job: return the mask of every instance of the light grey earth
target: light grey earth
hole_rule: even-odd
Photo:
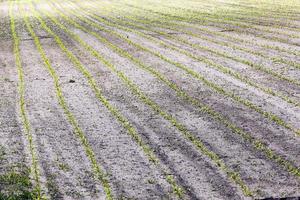
[[[198,2],[145,0],[107,1],[2,1],[0,3],[0,199],[85,199],[89,200],[100,199],[255,199],[285,198],[296,199],[300,194],[300,4],[277,3],[271,10],[269,1],[256,5],[254,0]],[[228,11],[210,15],[202,13],[218,6]],[[282,11],[275,10],[282,5]],[[223,15],[223,22],[217,15]],[[153,162],[151,155],[157,160]]]

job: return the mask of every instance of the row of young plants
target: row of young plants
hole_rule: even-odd
[[[20,50],[20,38],[17,33],[16,28],[16,22],[14,14],[16,12],[15,5],[17,4],[12,1],[9,6],[10,26],[12,35],[13,45],[13,50],[15,58],[15,63],[17,68],[18,76],[18,101],[20,113],[21,120],[23,125],[23,130],[27,140],[28,146],[28,150],[30,154],[30,158],[31,162],[30,171],[33,181],[33,190],[30,195],[30,198],[40,200],[44,198],[41,187],[40,178],[40,172],[37,155],[30,122],[28,118],[28,111],[26,107],[25,90],[24,70],[23,69]],[[31,186],[31,183],[26,185]]]
[[[155,165],[163,174],[166,180],[170,185],[174,193],[180,200],[184,195],[184,189],[176,183],[175,178],[169,170],[161,164],[159,159],[150,146],[145,143],[140,135],[135,128],[126,117],[124,117],[118,109],[111,104],[109,102],[103,95],[95,80],[92,75],[84,66],[80,61],[64,44],[61,38],[51,29],[37,12],[33,11],[34,15],[39,21],[44,30],[46,30],[54,39],[57,44],[62,50],[73,64],[84,76],[87,80],[91,88],[95,94],[97,98],[111,113],[120,123],[127,131],[127,132],[132,138],[141,148],[151,163]],[[95,157],[90,147],[88,146],[87,153],[95,169],[96,177],[100,178],[100,180],[105,190],[108,199],[114,199],[112,192],[110,188],[108,180],[105,175],[98,166],[94,157]],[[81,130],[72,114],[68,112],[67,115],[70,121],[75,127],[84,145],[87,145],[87,140],[82,138],[84,134]],[[68,34],[72,34],[68,29],[58,22],[55,18],[45,11],[43,14],[46,14],[48,18],[52,20],[55,25],[67,33]],[[111,63],[103,58],[98,52],[94,51],[93,50],[92,55],[96,56],[97,59],[107,66],[112,67],[114,66]],[[87,48],[88,48],[87,44],[83,44],[80,40],[80,44]],[[65,103],[60,102],[63,106],[65,110]],[[121,73],[117,71],[114,71],[120,75]],[[126,77],[123,75],[124,79]]]
[[[236,184],[240,186],[245,195],[253,195],[249,189],[240,178],[238,173],[231,170],[225,164],[219,156],[212,151],[208,149],[204,143],[196,137],[182,124],[176,120],[173,116],[166,112],[155,102],[144,94],[138,86],[132,81],[122,72],[118,71],[112,64],[106,64],[110,70],[116,74],[131,91],[134,94],[143,102],[151,108],[158,114],[166,120],[175,127],[177,128],[177,130],[199,150],[199,152],[205,155],[213,161],[220,170],[226,173],[228,177],[232,179]],[[130,57],[133,58],[132,56],[125,51],[115,46],[95,32],[89,30],[80,25],[68,17],[63,13],[59,12],[59,15],[67,22],[75,27],[84,31],[92,35],[96,38],[102,43],[104,43],[110,47],[119,54],[128,58]],[[100,54],[92,47],[86,43],[78,36],[70,31],[65,27],[57,21],[53,21],[56,19],[50,18],[54,23],[61,28],[63,28],[64,32],[68,33],[72,38],[78,42],[88,51],[100,61],[103,62],[102,59],[103,58],[99,59]],[[159,75],[158,71],[156,75]],[[124,55],[127,54],[127,56]]]
[[[140,49],[148,52],[160,59],[171,64],[176,67],[184,71],[188,74],[192,76],[202,82],[209,87],[218,93],[225,96],[230,98],[239,103],[244,105],[253,110],[259,113],[265,117],[281,126],[282,126],[290,130],[296,134],[296,135],[300,135],[300,131],[295,128],[290,124],[286,122],[276,115],[272,113],[263,110],[258,106],[248,100],[241,97],[233,93],[233,92],[222,87],[205,78],[205,76],[191,69],[187,66],[177,62],[175,62],[159,53],[159,52],[151,50],[131,41],[131,40],[125,38],[120,35],[120,34],[111,31],[111,33],[116,35],[117,34],[117,36],[123,38],[128,43]],[[86,20],[85,23],[89,23]],[[98,28],[100,28],[100,25],[98,25]],[[102,30],[104,30],[103,27]]]
[[[94,36],[102,43],[107,44],[107,46],[112,48],[116,52],[120,54],[120,55],[129,59],[141,68],[146,70],[170,87],[172,89],[177,92],[178,95],[182,97],[186,100],[193,105],[198,107],[201,112],[205,112],[209,114],[216,119],[221,122],[236,133],[242,136],[246,140],[252,144],[257,150],[264,152],[266,156],[285,168],[286,170],[299,177],[300,173],[299,169],[290,162],[286,160],[272,150],[264,144],[258,140],[252,137],[249,133],[245,132],[230,122],[224,117],[219,113],[214,111],[214,110],[189,96],[183,91],[175,84],[171,82],[161,74],[158,72],[145,65],[140,61],[129,54],[125,51],[119,48],[95,32],[91,31],[88,29],[83,27],[72,20],[65,16],[63,18],[68,22],[72,24],[76,27]],[[102,31],[107,31],[102,27],[98,25],[100,24],[90,22],[84,20],[84,24],[90,24],[94,27]],[[113,32],[109,32],[110,34],[114,34]],[[82,9],[81,12],[85,12]],[[62,12],[60,15],[64,15]],[[122,38],[125,39],[126,37]]]

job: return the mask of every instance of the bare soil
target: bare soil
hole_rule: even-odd
[[[300,82],[300,68],[295,66],[300,63],[300,29],[299,20],[277,13],[280,18],[261,16],[262,23],[253,16],[247,23],[245,15],[235,18],[257,29],[234,26],[223,23],[200,24],[195,21],[165,18],[173,9],[166,10],[165,15],[160,15],[161,9],[157,8],[152,17],[189,26],[173,26],[178,30],[170,32],[167,25],[133,23],[146,27],[146,31],[126,25],[127,30],[108,24],[113,22],[123,26],[121,22],[132,22],[121,9],[112,11],[110,16],[105,9],[105,4],[120,5],[122,1],[104,1],[102,8],[98,1],[35,2],[32,8],[29,2],[15,3],[0,0],[0,174],[0,199],[142,199],[252,199],[300,197],[300,86],[255,68],[251,65],[190,46],[189,43],[197,44],[213,50],[263,66],[280,75]],[[273,95],[202,62],[168,47],[177,48],[206,59],[247,77],[249,81],[261,87],[275,91]],[[244,5],[245,1],[227,1],[214,1],[203,7],[222,6],[250,12],[250,8]],[[140,19],[152,16],[145,14],[159,5],[157,1],[144,1],[144,5],[135,0],[127,0],[126,3],[134,5],[130,12],[134,13],[134,6],[147,10]],[[25,114],[28,119],[34,149],[30,149],[30,141],[27,134],[20,103],[22,98],[25,102]],[[189,31],[241,48],[236,49],[183,33]],[[101,168],[112,193],[107,192],[102,179],[95,176],[94,161]],[[203,76],[211,85],[179,67],[176,62]],[[32,152],[36,154],[39,182],[35,179],[33,171]],[[195,12],[201,12],[199,2],[187,1],[186,8],[194,7]],[[212,83],[243,100],[239,102],[231,96],[216,90]],[[224,33],[224,37],[199,31],[198,27]],[[143,146],[147,145],[157,159],[157,163],[151,161]],[[276,155],[272,157],[252,141],[259,142]],[[20,73],[24,76],[25,96],[21,97],[20,88],[21,82]],[[82,137],[78,135],[78,127],[82,130],[86,143],[92,148],[87,152]],[[18,71],[16,48],[19,48],[22,72]],[[295,64],[275,62],[270,57],[280,57]],[[177,0],[172,4],[169,0],[161,4],[176,7],[182,1]],[[265,55],[264,57],[243,51],[243,47]],[[25,22],[26,17],[37,37],[31,34]],[[293,8],[286,5],[287,12],[300,16]],[[201,141],[207,151],[196,146],[194,140]],[[157,31],[170,33],[172,38],[157,34]],[[79,19],[78,15],[104,29],[95,26]],[[268,49],[265,45],[276,46],[286,50]],[[60,101],[57,88],[59,88],[66,104]],[[48,69],[49,65],[58,77],[57,81]],[[280,93],[299,105],[295,105],[279,95]],[[133,129],[140,139],[141,143],[131,134]],[[229,176],[228,170],[233,171],[238,178]],[[182,194],[174,189],[174,184],[182,189]],[[171,185],[168,178],[171,174],[175,182]],[[216,163],[216,159],[221,160],[226,168]],[[274,25],[291,26],[288,30]],[[226,35],[237,38],[237,42],[230,40]],[[141,49],[133,44],[138,44],[152,52]],[[105,100],[100,99],[95,90],[99,91]],[[293,34],[296,38],[286,38],[286,34]],[[105,23],[96,17],[104,18],[109,23]],[[277,33],[263,32],[266,28]],[[203,107],[191,103],[190,98]],[[91,50],[102,56],[102,61]],[[265,13],[274,13],[270,7]],[[185,133],[193,135],[194,139],[187,137]],[[16,43],[15,33],[21,42]],[[244,186],[252,193],[247,195]],[[15,24],[15,30],[11,29],[13,20]],[[70,112],[77,125],[69,117]],[[222,31],[224,27],[233,31]],[[209,108],[214,112],[209,112],[204,107]],[[41,194],[34,192],[40,188]],[[58,21],[50,20],[49,15]],[[246,101],[257,107],[249,106]],[[85,72],[78,66],[84,66]],[[269,117],[259,111],[270,114]],[[155,41],[162,41],[165,46]],[[62,48],[61,43],[69,53]],[[91,153],[96,160],[91,159]]]

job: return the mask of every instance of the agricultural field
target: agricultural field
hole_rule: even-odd
[[[86,200],[111,200],[226,199],[230,200],[257,199],[300,199],[300,0],[85,0],[0,0],[0,200],[47,199]]]

